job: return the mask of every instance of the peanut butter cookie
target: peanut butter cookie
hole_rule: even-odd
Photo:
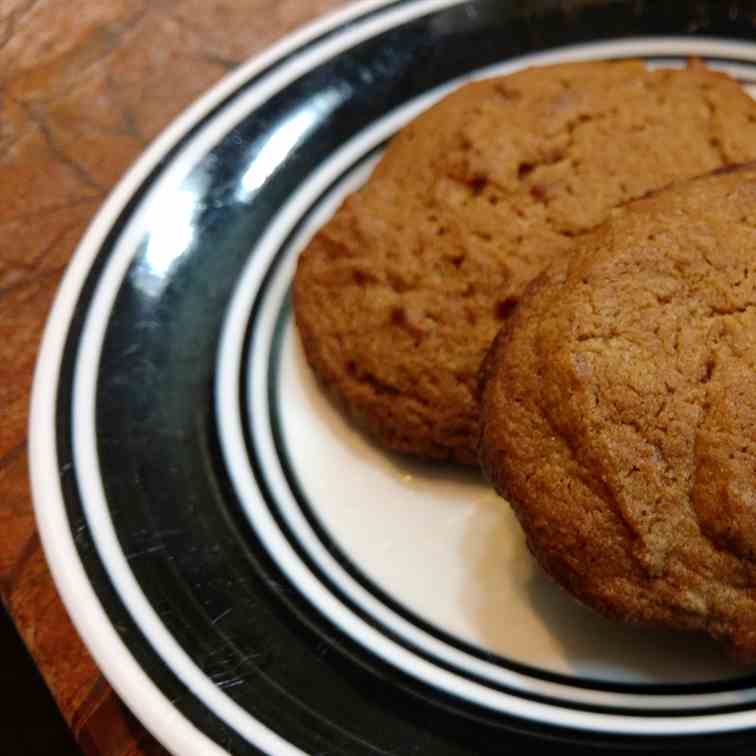
[[[728,163],[756,159],[756,105],[734,80],[694,63],[685,70],[648,70],[640,61],[567,64],[526,70],[509,76],[465,85],[410,124],[395,138],[365,188],[350,196],[302,254],[294,283],[294,310],[308,360],[324,385],[387,447],[431,458],[475,464],[479,409],[476,388],[480,364],[497,331],[515,309],[524,287],[552,260],[569,254],[578,238],[605,220],[611,209],[676,180],[689,178]]]
[[[524,529],[530,549],[547,572],[576,597],[604,614],[637,623],[705,631],[727,643],[742,660],[756,661],[756,163],[679,184],[615,211],[605,225],[585,237],[569,260],[558,261],[530,285],[515,314],[495,342],[485,366],[481,456],[485,470],[500,493],[510,501]]]

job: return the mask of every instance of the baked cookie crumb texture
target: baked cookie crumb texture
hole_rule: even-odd
[[[531,551],[554,578],[584,602],[609,615],[640,623],[706,631],[728,643],[738,658],[756,662],[756,165],[752,165],[683,183],[617,210],[607,224],[586,237],[571,259],[554,265],[533,284],[489,356],[483,410],[481,454],[484,468],[500,492],[510,500],[525,531]]]
[[[603,221],[612,208],[676,180],[710,171],[723,164],[756,158],[756,106],[735,81],[695,63],[686,70],[647,71],[642,62],[598,62],[538,68],[464,86],[405,128],[395,139],[364,189],[350,196],[302,254],[293,287],[296,318],[310,365],[328,388],[388,447],[432,458],[475,464],[478,432],[477,374],[484,354],[501,325],[510,317],[525,286],[549,261],[570,252],[577,238]]]

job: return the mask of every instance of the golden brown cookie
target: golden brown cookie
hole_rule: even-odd
[[[617,210],[604,226],[585,237],[569,261],[559,261],[530,286],[513,317],[498,337],[487,360],[482,415],[481,460],[499,492],[509,499],[524,529],[530,549],[547,572],[583,602],[608,615],[638,623],[706,631],[727,642],[741,659],[756,661],[756,163],[685,182]]]
[[[514,309],[525,286],[549,261],[570,252],[577,238],[603,221],[612,208],[676,180],[710,171],[723,164],[756,158],[756,105],[732,79],[694,64],[686,70],[647,71],[641,62],[598,62],[529,69],[510,76],[466,85],[407,126],[394,140],[366,186],[348,199],[302,254],[294,283],[295,314],[308,360],[325,385],[388,447],[430,458],[475,463],[478,432],[477,376],[481,361],[497,331]]]

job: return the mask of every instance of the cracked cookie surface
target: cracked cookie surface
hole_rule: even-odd
[[[294,285],[295,314],[307,357],[319,378],[356,418],[387,447],[425,457],[475,464],[479,419],[477,377],[482,359],[501,325],[511,316],[526,285],[552,260],[571,253],[575,240],[605,220],[611,209],[667,184],[713,170],[723,164],[756,158],[756,106],[735,81],[695,63],[685,70],[648,71],[641,62],[567,64],[522,71],[506,77],[466,85],[412,122],[396,137],[365,187],[349,197],[301,255]]]
[[[756,661],[756,163],[682,183],[616,210],[606,224],[585,237],[569,260],[557,262],[531,284],[511,322],[501,331],[486,361],[481,453],[484,468],[500,493],[509,499],[526,533],[528,545],[546,571],[582,601],[608,615],[635,622],[705,631],[727,642],[741,659]]]

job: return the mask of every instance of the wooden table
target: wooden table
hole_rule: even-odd
[[[0,593],[85,756],[131,756],[166,753],[138,724],[108,686],[74,630],[57,595],[36,532],[30,496],[26,443],[28,407],[34,362],[45,320],[61,275],[88,223],[117,180],[155,135],[198,96],[230,70],[289,31],[343,4],[347,0],[103,0],[75,3],[65,0],[3,0],[0,4],[0,311]]]

